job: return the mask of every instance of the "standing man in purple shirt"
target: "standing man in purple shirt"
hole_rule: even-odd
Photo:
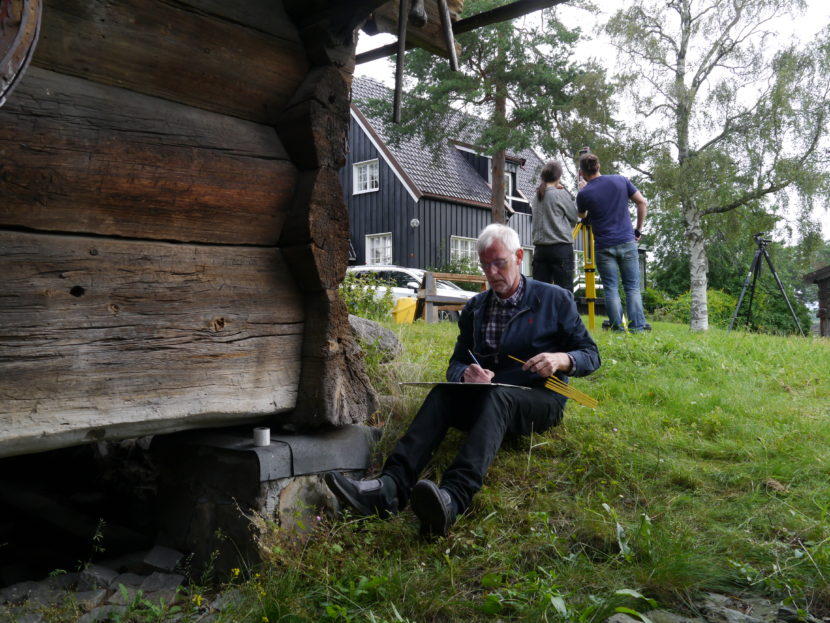
[[[633,332],[642,332],[646,326],[641,294],[638,252],[638,246],[647,211],[647,201],[633,184],[626,178],[620,175],[601,175],[598,157],[588,152],[580,157],[580,171],[584,181],[577,195],[577,207],[580,215],[592,228],[595,244],[595,260],[603,286],[606,310],[612,330],[623,331],[618,271],[625,291],[628,329]],[[630,199],[636,206],[636,226],[632,227],[628,207]]]

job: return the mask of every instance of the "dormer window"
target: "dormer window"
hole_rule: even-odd
[[[353,194],[360,194],[368,192],[373,192],[379,190],[379,168],[378,159],[353,164]]]

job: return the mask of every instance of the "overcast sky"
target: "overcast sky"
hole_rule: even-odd
[[[580,25],[583,32],[583,41],[576,46],[574,51],[584,58],[592,56],[607,66],[607,60],[617,57],[607,44],[602,41],[602,37],[593,32],[595,24],[604,22],[619,5],[615,2],[616,6],[594,15],[567,4],[557,7],[561,21]],[[815,34],[830,22],[830,0],[807,0],[807,8],[801,17],[795,20],[780,20],[777,25],[783,42],[794,35],[803,41],[810,41]],[[394,88],[394,66],[388,58],[357,66],[355,73],[359,76],[371,77]],[[396,41],[396,36],[383,34],[370,37],[361,32],[357,48],[359,53]],[[825,240],[830,239],[830,207],[820,210],[816,216],[821,220]]]

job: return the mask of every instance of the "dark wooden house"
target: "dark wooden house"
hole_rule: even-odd
[[[368,114],[362,102],[372,99],[389,101],[392,96],[390,89],[371,79],[355,78],[353,82],[348,157],[340,175],[350,216],[350,238],[357,264],[390,264],[421,268],[441,266],[454,259],[464,256],[476,261],[475,240],[479,232],[492,221],[491,211],[490,158],[474,145],[461,139],[441,145],[439,159],[416,139],[405,140],[396,145],[389,141],[388,120]],[[543,162],[533,150],[527,149],[517,153],[508,153],[505,170],[508,224],[517,231],[526,250],[525,273],[529,274],[532,254],[530,198],[535,188]]]
[[[830,266],[826,266],[804,276],[804,282],[813,283],[818,286],[818,307],[816,315],[819,320],[819,334],[823,337],[830,337]]]

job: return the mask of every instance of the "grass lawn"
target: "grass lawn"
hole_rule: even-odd
[[[240,587],[244,597],[228,621],[602,621],[619,605],[645,611],[654,604],[680,612],[700,590],[745,591],[790,601],[817,614],[830,616],[830,340],[816,338],[787,338],[711,329],[707,334],[691,334],[685,326],[656,322],[652,333],[626,336],[595,330],[603,365],[593,376],[573,380],[575,386],[600,401],[593,411],[570,401],[563,424],[545,434],[510,443],[499,454],[469,512],[456,523],[449,537],[429,540],[419,536],[417,520],[408,510],[387,521],[350,517],[324,518],[306,542],[287,540],[275,549],[273,563]],[[426,390],[397,386],[403,380],[441,380],[457,330],[453,324],[389,325],[405,343],[406,353],[392,364],[379,364],[369,355],[369,371],[378,392],[387,397],[376,421],[386,429],[378,449],[378,462],[405,427],[422,400]],[[451,435],[425,475],[434,478],[451,458],[461,436]]]

